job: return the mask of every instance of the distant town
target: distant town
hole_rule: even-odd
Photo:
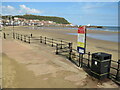
[[[43,20],[45,19],[41,20],[37,19],[39,18],[30,19],[32,18],[27,19],[29,18],[25,19],[27,18],[20,18],[20,16],[17,17],[17,16],[14,17],[10,15],[6,16],[3,17],[5,18],[1,18],[0,23],[2,26],[14,26],[12,25],[17,26],[39,26],[37,27],[46,26],[73,26],[73,24],[69,23],[66,24],[62,23],[58,23],[54,21],[48,20]]]
[[[35,26],[39,27],[46,26],[55,26],[70,27],[78,27],[78,25],[73,25],[73,24],[68,22],[66,19],[59,17],[45,16],[41,16],[33,15],[25,14],[27,15],[23,15],[11,16],[13,15],[2,16],[2,18],[0,18],[0,27],[7,26]],[[92,26],[89,24],[85,26],[88,26],[86,27],[93,28],[105,28],[102,26]]]

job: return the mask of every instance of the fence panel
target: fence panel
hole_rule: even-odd
[[[111,79],[120,85],[120,60],[117,61],[111,60],[111,65],[110,69],[109,78]]]

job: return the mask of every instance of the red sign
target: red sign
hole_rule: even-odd
[[[85,34],[85,26],[83,26],[81,27],[78,28],[78,33]]]

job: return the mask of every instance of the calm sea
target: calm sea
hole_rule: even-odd
[[[116,32],[120,32],[120,27],[114,26],[104,26],[104,28],[87,28],[90,30],[96,30],[105,31]]]
[[[116,32],[120,32],[120,27],[114,26],[104,26],[104,28],[86,28],[89,30],[94,30],[105,31]],[[66,29],[74,30],[78,30],[78,28],[74,28],[64,27],[29,27],[29,29],[64,29],[68,30]]]
[[[120,34],[116,33],[108,34],[107,35],[103,34],[97,34],[91,33],[87,33],[87,37],[93,38],[96,39],[109,41],[114,42],[120,42],[119,38]],[[78,35],[78,33],[68,33],[66,34],[73,35]]]

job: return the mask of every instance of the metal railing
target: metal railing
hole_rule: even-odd
[[[111,60],[111,64],[110,69],[109,78],[113,79],[114,81],[120,84],[120,60],[117,61]]]
[[[13,39],[17,39],[25,42],[30,44],[31,42],[31,37],[29,35],[25,35],[16,33],[13,33]]]

